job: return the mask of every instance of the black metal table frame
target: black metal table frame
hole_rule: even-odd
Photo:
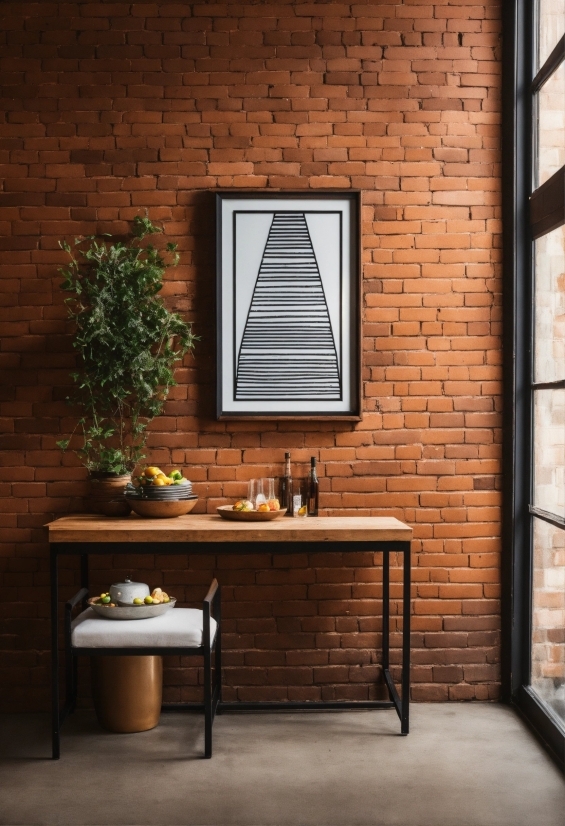
[[[51,602],[51,642],[52,728],[54,754],[59,740],[61,719],[58,676],[59,668],[58,559],[61,555],[78,555],[81,559],[81,588],[88,589],[89,574],[88,555],[138,554],[155,555],[207,554],[212,555],[234,555],[260,552],[273,554],[318,553],[336,552],[347,553],[364,551],[383,554],[382,669],[389,696],[389,701],[378,700],[325,702],[321,701],[293,702],[218,702],[218,713],[225,711],[384,709],[395,708],[401,723],[401,735],[409,734],[410,654],[410,600],[411,578],[410,541],[391,541],[385,540],[363,541],[346,539],[342,541],[295,541],[235,542],[219,541],[197,542],[51,542],[50,547]],[[401,696],[397,691],[390,672],[390,556],[393,552],[403,556],[403,610]],[[179,710],[186,707],[167,703],[162,710]],[[202,708],[202,704],[194,704],[194,708]]]

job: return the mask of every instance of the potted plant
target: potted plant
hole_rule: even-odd
[[[65,300],[70,318],[74,323],[73,345],[79,358],[76,371],[71,374],[75,392],[67,401],[82,407],[82,415],[70,437],[57,443],[64,452],[70,445],[89,471],[91,481],[92,509],[100,513],[113,510],[103,503],[122,492],[136,464],[143,458],[149,422],[161,412],[171,387],[175,385],[174,367],[195,344],[191,325],[166,307],[160,294],[165,268],[179,263],[175,243],[165,245],[170,257],[168,263],[153,245],[141,243],[146,237],[163,231],[146,216],[134,218],[130,239],[122,240],[107,234],[99,238],[92,236],[75,240],[73,249],[66,241],[59,244],[71,257],[70,263],[59,271],[65,277],[61,288],[70,294]],[[77,429],[81,441],[75,446]]]

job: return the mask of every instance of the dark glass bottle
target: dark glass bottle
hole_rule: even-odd
[[[316,457],[311,457],[311,466],[308,481],[308,516],[318,516],[319,500],[319,485],[316,467]]]
[[[285,464],[284,475],[280,478],[279,498],[281,508],[287,508],[286,516],[293,516],[292,505],[292,481],[290,457],[290,452],[285,452]]]

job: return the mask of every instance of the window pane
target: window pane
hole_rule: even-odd
[[[565,517],[565,389],[541,389],[534,391],[534,505],[559,516]]]
[[[538,59],[538,70],[542,66],[565,31],[565,0],[539,0],[539,36]]]
[[[541,382],[565,379],[565,225],[536,240],[535,245],[535,382]]]
[[[565,62],[562,62],[538,93],[538,155],[537,186],[541,185],[565,164]]]
[[[531,684],[539,696],[565,721],[565,531],[538,519],[534,519],[534,555],[533,605],[532,628],[532,665]]]

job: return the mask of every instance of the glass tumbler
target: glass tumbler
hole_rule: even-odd
[[[248,493],[247,498],[252,504],[254,509],[256,508],[257,502],[258,497],[261,497],[258,502],[263,501],[262,497],[262,480],[256,478],[254,479],[250,479],[248,483]]]
[[[308,516],[308,478],[293,478],[292,485],[292,517],[303,518]]]
[[[261,482],[262,489],[261,491],[267,503],[275,499],[275,481],[273,477],[264,477],[260,480]]]

